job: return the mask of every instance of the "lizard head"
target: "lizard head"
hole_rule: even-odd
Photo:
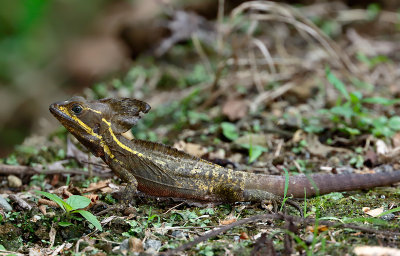
[[[132,128],[140,118],[140,113],[146,113],[150,110],[150,106],[146,103],[139,100],[127,98],[109,98],[98,100],[89,101],[82,97],[75,96],[68,100],[51,104],[49,108],[50,112],[59,120],[66,129],[76,137],[79,141],[93,152],[97,156],[101,156],[104,151],[104,144],[101,133],[101,125],[105,123],[110,126],[115,134],[120,134],[125,132]]]

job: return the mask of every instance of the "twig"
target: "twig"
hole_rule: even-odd
[[[281,96],[295,86],[295,84],[291,82],[289,82],[285,84],[272,91],[266,91],[258,95],[252,102],[250,106],[250,111],[254,112],[261,103],[265,103],[264,104],[268,101],[274,100],[275,99]]]
[[[257,215],[244,219],[238,221],[228,225],[223,226],[193,240],[173,250],[167,251],[161,255],[167,256],[180,254],[178,252],[191,248],[200,243],[218,235],[227,231],[235,227],[245,224],[257,221],[266,219],[275,220],[283,220],[302,223],[304,225],[315,223],[316,220],[313,218],[303,218],[295,216],[278,213],[274,214],[267,214]],[[391,231],[383,230],[378,230],[370,228],[359,226],[352,224],[345,224],[337,222],[325,221],[318,220],[320,225],[325,225],[331,227],[342,228],[346,228],[363,231],[367,233],[380,234],[387,236],[400,236],[400,232]]]
[[[10,194],[9,197],[10,199],[14,201],[22,208],[26,210],[31,210],[32,208],[33,207],[26,202],[26,201],[14,194]]]
[[[90,173],[77,169],[56,169],[46,170],[41,167],[36,167],[17,165],[19,166],[0,164],[0,174],[4,174],[7,175],[12,174],[19,175],[24,174],[28,175],[41,174],[51,175],[52,174],[74,174],[88,176],[89,174]],[[96,176],[107,177],[109,177],[113,175],[110,173],[96,173]]]
[[[184,204],[186,202],[182,202],[174,206],[167,210],[164,214],[165,214],[178,207]]]
[[[225,226],[223,226],[219,228],[209,232],[204,235],[197,238],[192,241],[185,244],[173,250],[170,250],[162,254],[162,255],[166,256],[175,255],[179,253],[181,251],[191,248],[199,243],[207,240],[218,235],[227,231],[237,226],[256,221],[264,219],[278,219],[278,214],[264,214],[262,215],[256,215],[246,219],[239,220],[235,222]]]

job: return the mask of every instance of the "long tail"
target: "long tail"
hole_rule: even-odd
[[[333,192],[347,191],[377,187],[390,185],[397,182],[400,182],[400,171],[391,172],[368,174],[340,174],[336,175],[324,174],[304,175],[290,176],[289,179],[287,196],[291,195],[296,198],[302,198],[306,195],[308,197],[317,195],[321,195]],[[255,175],[254,180],[253,178],[250,185],[252,188],[267,191],[280,196],[284,196],[285,186],[285,177],[281,176],[265,175]]]

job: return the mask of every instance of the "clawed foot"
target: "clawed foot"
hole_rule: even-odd
[[[115,193],[114,197],[118,200],[123,207],[128,207],[136,204],[136,194],[137,190],[135,186],[129,185],[126,186],[126,187],[119,191]]]

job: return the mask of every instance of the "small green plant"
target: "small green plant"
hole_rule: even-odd
[[[223,135],[230,140],[234,141],[235,140],[239,137],[239,133],[236,126],[232,123],[228,122],[222,122],[221,125]]]
[[[153,226],[158,228],[159,227],[161,226],[161,220],[160,216],[156,214],[152,214],[152,207],[150,207],[149,212],[147,219],[147,220],[144,224],[144,229],[147,229],[150,223],[154,225]],[[157,219],[157,222],[153,222],[154,219]]]
[[[330,109],[321,112],[327,114],[336,126],[334,127],[340,131],[351,136],[358,135],[364,132],[372,134],[377,137],[391,137],[395,132],[400,130],[400,116],[393,116],[390,118],[383,116],[375,116],[366,106],[366,104],[377,104],[386,106],[399,103],[400,99],[391,100],[381,97],[364,98],[361,92],[356,91],[348,93],[345,84],[333,74],[329,68],[326,68],[326,73],[327,79],[340,93],[342,97],[339,98],[336,105]]]
[[[100,223],[94,215],[87,211],[82,209],[86,207],[90,204],[91,200],[86,197],[75,195],[70,196],[66,201],[63,200],[59,197],[57,195],[46,192],[40,191],[34,191],[38,194],[48,198],[56,203],[66,212],[67,216],[69,216],[72,214],[78,213],[88,221],[95,227],[100,231],[103,231]],[[68,222],[59,222],[59,225],[64,226],[74,225]]]
[[[292,197],[287,197],[288,187],[289,189],[289,174],[287,170],[285,169],[287,168],[283,168],[283,169],[285,172],[285,181],[284,194],[281,206],[280,211],[282,211],[286,201]]]
[[[292,148],[292,152],[296,154],[300,154],[304,152],[304,151],[307,146],[307,141],[303,139],[304,140],[300,140],[298,144]]]
[[[248,143],[240,143],[239,145],[244,148],[247,149],[249,154],[248,163],[251,163],[257,160],[262,154],[263,153],[268,151],[268,148],[265,147],[257,144],[253,143],[251,134],[250,134]],[[237,128],[233,123],[227,122],[222,122],[221,125],[223,135],[227,138],[232,141],[236,141],[239,137],[239,132]],[[258,129],[257,126],[256,129]]]

